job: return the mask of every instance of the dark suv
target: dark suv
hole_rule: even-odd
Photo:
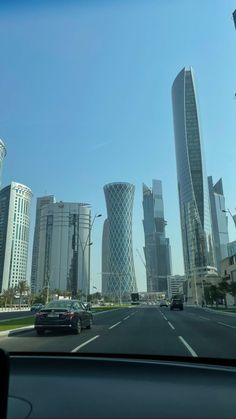
[[[176,309],[183,310],[183,301],[180,299],[172,299],[170,306],[170,310]]]

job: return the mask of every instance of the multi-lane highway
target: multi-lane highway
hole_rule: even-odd
[[[83,330],[80,335],[73,335],[66,332],[55,333],[47,332],[43,337],[38,337],[33,330],[0,337],[0,347],[10,351],[53,351],[128,354],[175,355],[179,356],[236,358],[236,317],[229,315],[218,314],[206,309],[187,307],[182,311],[171,311],[167,308],[160,308],[156,306],[136,306],[136,307],[113,310],[94,315],[94,324],[91,330]]]

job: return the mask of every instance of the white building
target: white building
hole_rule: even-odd
[[[41,208],[39,234],[39,242],[36,291],[39,292],[44,288],[48,287],[52,290],[71,291],[74,296],[77,291],[82,291],[86,296],[89,292],[90,274],[90,254],[91,210],[87,204],[58,202],[45,205]]]
[[[30,216],[30,210],[32,195],[31,189],[24,185],[14,182],[11,183],[11,184],[0,191],[0,292],[13,286],[17,285],[19,281],[27,280],[27,266],[28,256],[29,238]]]
[[[178,275],[174,275],[172,276],[168,276],[167,278],[168,294],[168,298],[170,299],[176,294],[183,293],[183,284],[185,283],[186,279],[186,277],[184,276]]]

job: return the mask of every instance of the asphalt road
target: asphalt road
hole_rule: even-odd
[[[0,321],[14,319],[12,318],[17,318],[29,316],[32,316],[32,313],[28,310],[23,311],[22,309],[21,311],[17,310],[19,311],[5,312],[0,312]]]
[[[80,335],[73,335],[66,332],[47,332],[43,337],[37,337],[34,330],[8,336],[0,337],[0,346],[8,351],[40,351],[83,352],[125,354],[178,355],[182,356],[236,358],[236,317],[216,313],[207,309],[187,307],[182,311],[171,311],[167,308],[160,308],[156,306],[138,306],[134,307],[108,311],[94,315],[94,324],[91,330],[83,330]]]

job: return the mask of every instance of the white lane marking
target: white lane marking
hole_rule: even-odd
[[[182,336],[178,336],[178,337],[188,350],[191,354],[193,357],[198,357],[198,355],[196,353],[191,347],[184,339]]]
[[[231,328],[236,329],[236,327],[231,325],[226,324],[222,322],[217,322],[218,324],[226,326]]]
[[[101,335],[97,335],[87,341],[78,346],[71,351],[72,352],[76,352],[83,347],[99,337]]]
[[[166,316],[163,314],[161,310],[159,310],[160,313],[165,320],[167,320]]]
[[[109,327],[108,329],[112,329],[121,323],[121,321],[120,321],[115,324]]]
[[[199,316],[200,319],[209,320],[211,319],[208,318],[203,316]]]
[[[169,326],[174,330],[175,330],[175,327],[168,321]]]
[[[129,316],[126,317],[122,319],[125,320],[126,320],[131,317]]]

